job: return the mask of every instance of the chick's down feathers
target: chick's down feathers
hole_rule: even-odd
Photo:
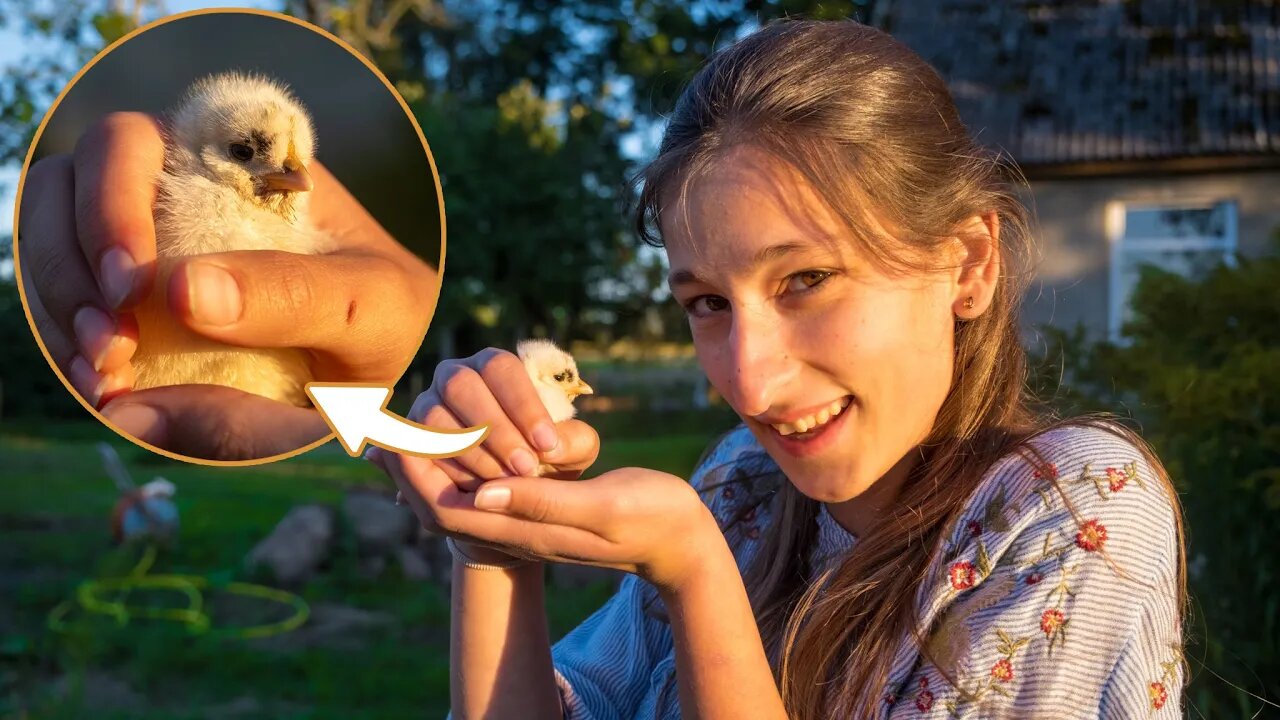
[[[580,395],[594,393],[593,389],[581,379],[573,357],[548,340],[540,339],[522,340],[517,346],[517,355],[522,362],[553,422],[557,423],[575,417],[576,411],[572,401]]]
[[[307,168],[314,155],[314,131],[307,110],[284,86],[263,77],[228,72],[197,81],[167,117],[165,163],[158,181],[156,202],[157,282],[151,296],[138,308],[139,348],[133,360],[136,376],[135,388],[194,383],[222,384],[299,406],[310,405],[302,386],[312,379],[309,354],[303,349],[247,348],[222,344],[191,332],[172,317],[166,296],[169,278],[178,258],[227,251],[270,250],[314,255],[331,249],[329,239],[310,224],[307,200],[312,184]]]

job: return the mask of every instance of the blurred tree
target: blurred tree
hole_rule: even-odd
[[[24,52],[5,67],[0,78],[0,165],[22,161],[44,112],[77,70],[103,48],[161,13],[162,0],[0,0],[0,29],[24,37]]]
[[[409,102],[429,139],[444,186],[448,232],[446,277],[431,337],[416,365],[428,369],[442,354],[471,351],[489,343],[510,346],[516,337],[532,334],[606,340],[622,336],[654,338],[684,327],[678,309],[668,306],[655,313],[650,307],[664,295],[665,273],[660,257],[635,251],[624,209],[631,196],[627,180],[641,154],[649,152],[677,91],[709,53],[757,24],[784,15],[868,18],[871,1],[731,0],[690,4],[673,0],[571,0],[280,0],[279,8],[332,31],[373,61]],[[163,12],[161,0],[0,0],[0,26],[19,30],[33,46],[0,80],[0,164],[22,159],[41,114],[75,71],[99,49]]]
[[[1203,715],[1249,717],[1262,709],[1254,698],[1280,696],[1280,575],[1273,553],[1275,528],[1280,526],[1280,301],[1280,230],[1276,232],[1270,256],[1240,259],[1236,268],[1220,267],[1199,283],[1148,266],[1133,295],[1134,318],[1125,328],[1126,344],[1087,344],[1082,327],[1070,332],[1045,328],[1051,346],[1032,376],[1034,384],[1066,415],[1085,410],[1110,410],[1136,419],[1181,490],[1188,530],[1190,581],[1195,602],[1188,651],[1193,679],[1188,698]]]

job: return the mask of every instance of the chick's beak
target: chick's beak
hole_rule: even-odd
[[[575,397],[579,395],[589,395],[594,393],[594,390],[585,382],[579,379],[575,388],[574,389],[574,393]]]
[[[314,186],[312,179],[305,167],[295,156],[291,155],[285,159],[283,172],[276,172],[263,175],[262,179],[267,190],[278,192],[307,192],[312,190]]]

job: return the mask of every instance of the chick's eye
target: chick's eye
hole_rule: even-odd
[[[565,382],[567,374],[562,372],[563,373],[555,374],[554,379],[558,382]]]
[[[712,295],[703,295],[694,298],[683,305],[687,314],[694,317],[705,317],[726,310],[729,306],[728,300],[724,297]]]
[[[829,271],[819,270],[808,270],[794,274],[788,278],[786,289],[792,292],[801,292],[813,289],[820,285],[830,277],[833,273]]]
[[[241,143],[234,143],[229,146],[229,155],[234,159],[241,162],[246,162],[252,159],[254,155],[254,150],[248,145]]]

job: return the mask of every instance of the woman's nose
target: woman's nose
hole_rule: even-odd
[[[778,318],[761,313],[739,312],[735,315],[727,346],[731,391],[731,403],[742,415],[753,416],[765,413],[776,401],[779,389],[789,382],[793,374],[790,349]]]

